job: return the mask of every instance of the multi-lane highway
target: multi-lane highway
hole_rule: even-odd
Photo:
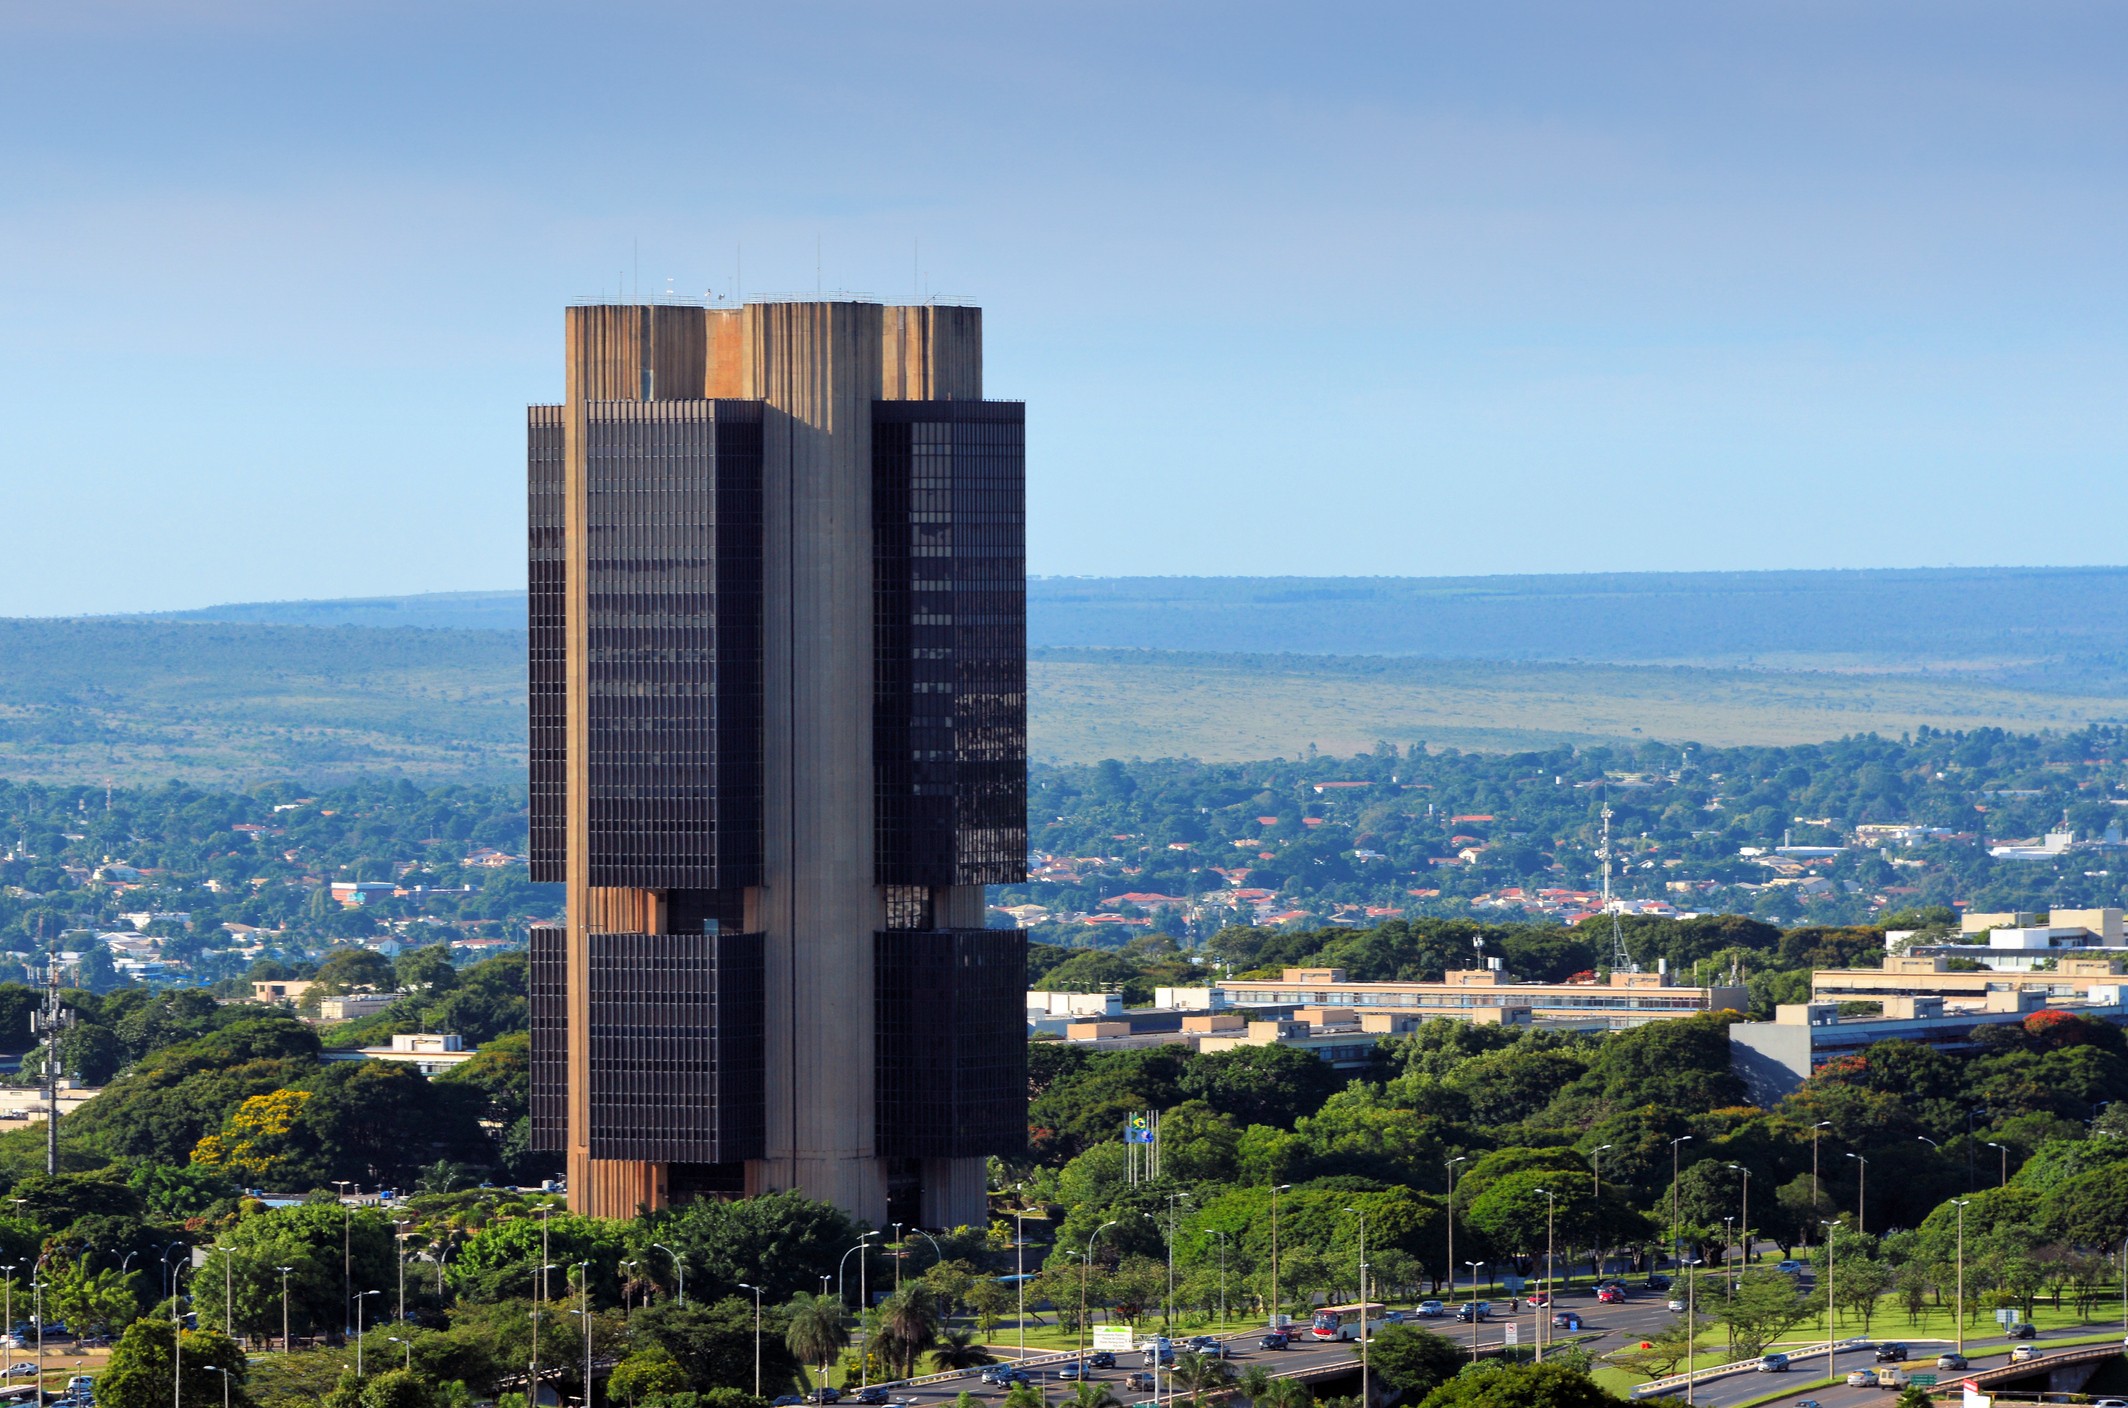
[[[1633,1287],[1624,1303],[1599,1304],[1590,1290],[1561,1293],[1556,1309],[1580,1314],[1584,1326],[1579,1332],[1545,1329],[1557,1345],[1572,1340],[1599,1356],[1653,1334],[1677,1318],[1667,1307],[1669,1293]],[[1260,1349],[1261,1327],[1222,1334],[1232,1353],[1230,1363],[1237,1371],[1257,1363],[1277,1374],[1357,1365],[1355,1344],[1312,1341],[1302,1325],[1290,1348],[1280,1352]],[[1729,1408],[1795,1383],[1798,1396],[1825,1377],[1825,1356],[1821,1353],[1798,1359],[1787,1375],[1744,1372],[1696,1384],[1691,1401],[1712,1408]],[[1407,1309],[1407,1321],[1483,1353],[1501,1347],[1509,1317],[1503,1313],[1474,1326],[1450,1317],[1415,1319]],[[929,1384],[892,1386],[893,1400],[926,1406],[950,1400],[965,1390],[983,1399],[1002,1398],[1004,1388],[984,1385],[973,1374]],[[1826,1408],[1882,1408],[1888,1396],[1883,1389],[1840,1387],[1810,1389],[1806,1394]],[[1129,1374],[1143,1369],[1139,1354],[1119,1354],[1116,1369],[1089,1371],[1089,1380],[1106,1385],[1123,1403],[1141,1402],[1152,1395],[1126,1388]],[[1966,1353],[1974,1369],[2003,1365],[2013,1343],[1998,1336],[1969,1335]],[[1904,1339],[1893,1333],[1878,1337],[1905,1342],[1911,1351],[1910,1372],[1934,1372],[1935,1357],[1951,1345],[1927,1340]],[[1535,1345],[1539,1316],[1548,1324],[1553,1309],[1534,1310],[1524,1305],[1512,1318],[1520,1347]],[[1875,1367],[1873,1347],[1842,1348],[1836,1355],[1836,1374]],[[1069,1392],[1070,1384],[1053,1377],[1063,1361],[1031,1364],[1029,1372],[1045,1380],[1053,1398]],[[2042,1331],[2038,1342],[2043,1350],[2049,1340],[2089,1337],[2091,1329]],[[1014,1357],[1010,1345],[990,1345],[1002,1360]],[[1947,1384],[1956,1372],[1941,1371]],[[1169,1386],[1161,1375],[1162,1398]]]

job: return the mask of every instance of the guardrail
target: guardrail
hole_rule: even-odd
[[[1738,1374],[1757,1370],[1762,1358],[1751,1358],[1648,1381],[1632,1387],[1629,1391],[1630,1398],[1637,1400],[1662,1396],[1676,1389]],[[1828,1345],[1822,1342],[1782,1351],[1792,1364],[1827,1353]],[[1831,1348],[1835,1351],[1869,1347],[1876,1342],[1867,1338],[1852,1338],[1844,1341],[1834,1341]]]
[[[885,1381],[875,1386],[886,1389],[917,1387],[975,1377],[987,1370],[1000,1367],[1017,1368],[1041,1367],[1076,1361],[1081,1357],[1082,1351],[1073,1350],[1026,1356],[1002,1365],[992,1364],[973,1368],[947,1371],[900,1380]],[[1211,1337],[1222,1342],[1268,1332],[1259,1328],[1250,1330],[1232,1331]],[[1090,1346],[1083,1353],[1087,1358],[1099,1352]]]

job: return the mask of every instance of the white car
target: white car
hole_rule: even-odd
[[[2034,1344],[2019,1344],[2012,1349],[2010,1356],[2010,1361],[2015,1363],[2032,1361],[2042,1357],[2042,1350]]]
[[[1687,1309],[1687,1302],[1681,1299],[1673,1298],[1667,1302],[1667,1309],[1672,1313],[1684,1313]]]
[[[1877,1381],[1874,1372],[1866,1370],[1855,1370],[1848,1373],[1845,1380],[1848,1387],[1874,1387]]]

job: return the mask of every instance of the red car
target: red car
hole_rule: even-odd
[[[1614,1286],[1605,1286],[1600,1288],[1597,1293],[1597,1300],[1602,1303],[1622,1303],[1626,1298],[1625,1293],[1621,1288]]]

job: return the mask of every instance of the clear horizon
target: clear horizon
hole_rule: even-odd
[[[985,306],[990,394],[1030,403],[1030,570],[1044,576],[1438,576],[2122,563],[2115,525],[2128,515],[2128,274],[2119,261],[2128,15],[2092,5],[1626,5],[1510,4],[1466,12],[1381,4],[1017,8],[955,3],[890,14],[850,3],[752,9],[376,4],[300,13],[247,0],[200,0],[177,7],[101,3],[0,13],[0,133],[12,198],[0,212],[0,440],[11,510],[0,520],[0,615],[67,615],[507,588],[522,573],[522,406],[557,396],[559,307],[577,297],[735,289],[799,290],[961,295]]]

